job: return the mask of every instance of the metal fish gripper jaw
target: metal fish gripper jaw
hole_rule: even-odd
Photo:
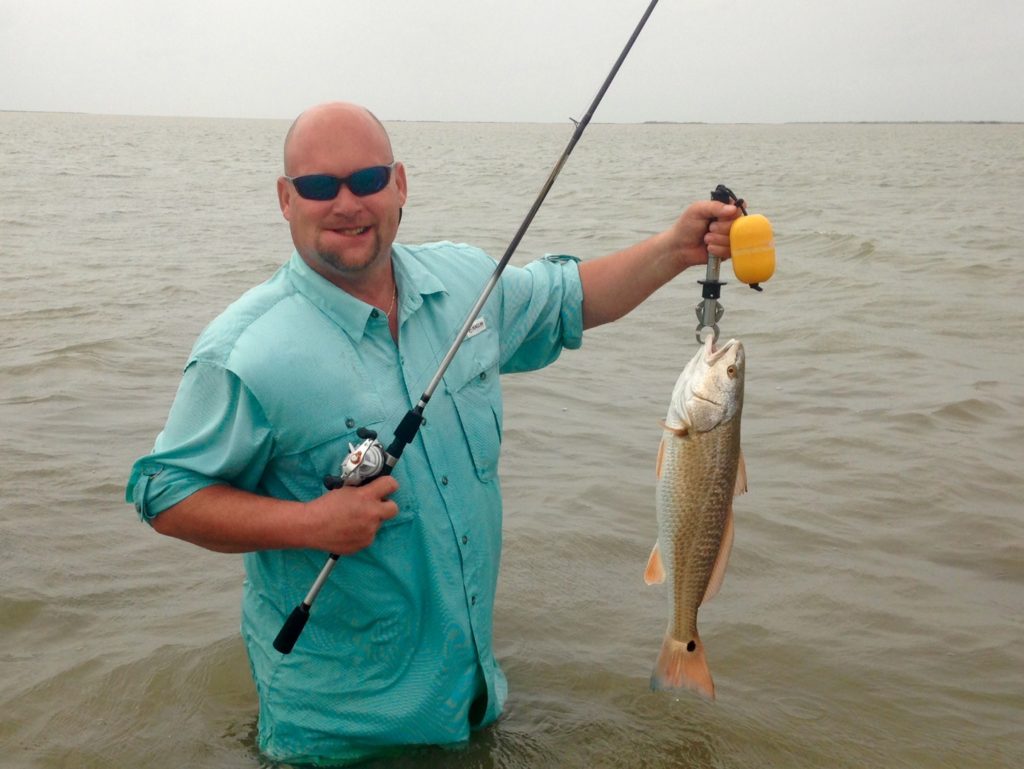
[[[717,268],[715,279],[711,279],[699,281],[704,287],[704,299],[696,305],[695,309],[698,320],[695,333],[697,344],[703,344],[702,333],[707,328],[711,329],[713,337],[713,342],[717,342],[720,334],[718,323],[724,314],[724,308],[718,301],[721,283],[717,281]],[[709,290],[715,292],[710,294]]]

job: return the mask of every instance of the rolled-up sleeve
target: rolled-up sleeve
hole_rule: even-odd
[[[563,348],[576,349],[582,345],[583,323],[582,303],[583,297],[577,258],[564,255],[550,255],[520,268],[509,268],[502,276],[502,304],[501,371],[505,373],[534,370],[545,366],[556,360]]]
[[[217,364],[194,359],[186,368],[165,427],[157,438],[153,451],[135,462],[132,468],[126,489],[126,500],[133,504],[141,519],[149,522],[162,512],[209,485],[223,483],[254,492],[273,449],[272,430],[257,399],[233,372]]]

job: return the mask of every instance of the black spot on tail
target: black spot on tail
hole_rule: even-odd
[[[694,640],[690,640],[687,645],[687,648],[686,646],[688,652],[693,652],[696,648],[696,644]]]

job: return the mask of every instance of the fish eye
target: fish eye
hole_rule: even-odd
[[[737,367],[734,365],[730,365],[727,369],[727,373],[730,378],[736,378],[737,374]]]

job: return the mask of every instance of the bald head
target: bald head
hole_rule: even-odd
[[[331,102],[312,107],[301,113],[290,126],[284,141],[284,167],[286,175],[290,175],[295,165],[306,153],[310,144],[328,137],[336,141],[343,141],[347,135],[358,136],[380,144],[387,155],[393,157],[390,139],[381,121],[367,108],[347,102]]]

